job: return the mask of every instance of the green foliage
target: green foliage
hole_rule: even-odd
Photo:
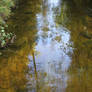
[[[11,33],[6,33],[4,27],[1,27],[0,31],[1,29],[0,34],[0,43],[1,47],[4,47],[9,41],[12,37],[14,35]]]
[[[4,47],[11,38],[12,37],[12,33],[6,33],[5,31],[5,27],[7,27],[6,22],[5,20],[10,16],[11,12],[11,7],[15,6],[14,5],[14,0],[0,0],[0,47]]]
[[[10,15],[11,11],[11,7],[15,6],[14,5],[14,4],[13,0],[0,0],[0,24],[4,23],[5,18],[6,18]]]

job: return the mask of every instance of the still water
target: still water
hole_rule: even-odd
[[[83,9],[79,7],[74,6],[78,8],[73,8],[74,4],[73,3],[75,2],[64,0],[33,0],[35,1],[29,0],[19,0],[18,6],[10,18],[8,22],[7,22],[9,26],[9,30],[12,31],[12,30],[16,33],[17,37],[15,43],[4,50],[2,50],[3,55],[0,58],[0,92],[79,92],[92,92],[92,79],[91,81],[92,75],[92,56],[91,58],[92,52],[92,35],[91,28],[92,30],[91,24],[92,19],[89,15],[90,11],[86,12],[84,7]]]

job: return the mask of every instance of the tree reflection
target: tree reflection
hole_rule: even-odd
[[[19,7],[15,10],[13,15],[11,17],[7,23],[9,24],[9,31],[11,31],[11,30],[15,32],[17,36],[16,42],[13,45],[9,46],[9,49],[6,49],[2,52],[6,54],[4,56],[3,54],[2,58],[0,58],[0,92],[27,92],[27,81],[28,83],[27,75],[29,70],[28,65],[29,64],[28,55],[32,50],[32,46],[37,38],[36,33],[37,33],[36,24],[36,13],[40,11],[39,7],[40,9],[41,0],[32,0],[34,1],[26,0],[19,0]],[[33,55],[35,70],[36,76],[37,78],[36,67],[34,53],[31,55]],[[13,53],[11,55],[11,52],[15,52]],[[9,53],[7,54],[5,53]]]
[[[66,90],[66,92],[79,92],[77,91],[86,92],[90,92],[92,91],[91,86],[92,82],[91,80],[92,74],[91,70],[92,64],[91,60],[92,62],[92,39],[91,41],[92,37],[92,26],[91,28],[92,17],[90,15],[91,13],[92,12],[87,9],[91,8],[90,5],[89,1],[90,2],[92,1],[85,0],[85,3],[84,0],[80,0],[80,2],[76,0],[63,0],[62,4],[61,15],[59,16],[57,16],[57,23],[61,24],[66,27],[71,31],[71,39],[74,43],[74,53],[72,57],[72,62],[71,66],[69,70],[70,76],[71,76],[69,82],[68,81],[68,86]],[[86,3],[86,7],[85,5]]]

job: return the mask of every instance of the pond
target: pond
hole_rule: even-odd
[[[92,18],[90,15],[91,11],[89,7],[86,11],[86,7],[82,8],[75,5],[75,8],[74,5],[75,3],[71,0],[70,2],[67,0],[19,0],[18,7],[16,8],[7,22],[9,26],[9,31],[13,31],[17,36],[15,43],[11,45],[5,49],[1,50],[3,54],[0,57],[0,92],[79,92],[92,92],[92,79],[91,81],[92,75],[92,31],[91,33],[92,28],[91,23],[92,25]]]

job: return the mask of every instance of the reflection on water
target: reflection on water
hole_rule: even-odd
[[[92,15],[91,17],[92,11],[91,12],[92,6],[92,1],[90,0],[85,0],[85,3],[84,0],[63,0],[62,5],[61,15],[56,17],[58,18],[57,23],[59,23],[68,28],[71,32],[71,38],[73,42],[74,46],[75,50],[74,48],[74,53],[73,53],[71,66],[69,70],[69,73],[70,77],[68,81],[68,85],[66,89],[66,92],[92,92],[92,78],[91,80],[92,76]]]
[[[82,7],[81,3],[77,2],[75,0],[25,0],[19,0],[19,7],[16,9],[7,23],[9,24],[9,30],[15,32],[17,36],[16,42],[14,44],[3,50],[2,51],[3,55],[1,56],[0,57],[0,92],[79,92],[92,92],[92,87],[91,89],[92,83],[92,51],[92,31],[91,3],[90,5],[89,3],[90,7]],[[85,2],[82,4],[85,5]],[[83,0],[80,1],[83,2]]]
[[[65,88],[67,87],[67,82],[69,75],[68,77],[67,71],[71,63],[71,59],[72,47],[69,47],[73,44],[70,40],[70,31],[60,25],[57,25],[55,21],[56,21],[56,15],[60,15],[61,9],[61,1],[59,0],[42,0],[44,1],[38,0],[31,1],[29,0],[22,0],[24,1],[19,0],[19,6],[14,12],[14,16],[13,14],[8,22],[10,31],[12,30],[16,33],[17,37],[15,44],[11,45],[7,48],[1,52],[6,53],[8,54],[3,54],[2,58],[0,58],[0,92],[65,92]]]
[[[68,46],[72,45],[71,44],[70,39],[70,32],[66,29],[61,26],[57,25],[59,26],[56,25],[55,20],[56,15],[59,13],[60,9],[60,0],[46,0],[48,1],[43,1],[43,3],[41,11],[38,15],[37,13],[37,19],[38,37],[37,44],[34,49],[35,49],[35,53],[34,51],[35,57],[36,67],[39,79],[38,77],[39,90],[37,88],[38,92],[47,92],[47,89],[49,92],[60,92],[64,92],[64,91],[67,86],[67,84],[68,76],[66,72],[69,67],[71,62],[71,57],[70,59],[69,53],[72,52],[72,48]],[[30,62],[29,67],[32,67],[33,56],[30,56],[29,54],[29,58]],[[43,79],[43,74],[44,72],[46,76]],[[30,83],[34,83],[32,81],[31,79]],[[48,88],[50,88],[50,91],[49,90]],[[54,10],[57,9],[56,11]],[[44,84],[44,88],[43,86]],[[34,88],[35,90],[35,87]]]
[[[28,0],[18,0],[20,1],[19,4],[20,6],[15,10],[13,15],[11,17],[8,22],[9,26],[9,30],[12,31],[16,32],[17,36],[17,38],[15,44],[11,45],[7,48],[4,50],[2,50],[4,54],[2,55],[4,56],[0,57],[0,92],[28,92],[27,85],[28,81],[27,76],[29,70],[28,67],[29,62],[28,58],[28,54],[32,51],[32,47],[34,43],[35,45],[35,40],[37,39],[36,35],[37,31],[36,24],[36,13],[40,11],[39,7],[40,9],[41,0],[36,0],[32,1]]]

